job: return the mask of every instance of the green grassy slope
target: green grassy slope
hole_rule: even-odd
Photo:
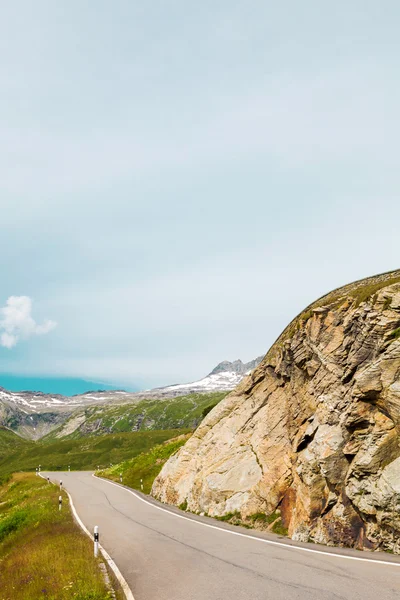
[[[60,492],[57,486],[50,485],[42,479],[31,474],[18,473],[6,484],[0,487],[0,596],[2,600],[36,600],[40,598],[63,600],[74,598],[78,600],[110,600],[114,597],[122,600],[123,596],[122,591],[118,590],[116,597],[104,581],[104,576],[100,566],[101,559],[93,558],[93,544],[74,522],[69,508],[67,494],[62,491],[63,501],[62,511],[58,510],[58,499]]]
[[[33,443],[32,442],[22,438],[13,432],[5,428],[0,426],[0,461],[5,456],[12,452],[25,449],[31,447]]]
[[[94,469],[98,466],[105,467],[133,457],[144,451],[148,450],[153,446],[187,431],[188,430],[164,430],[160,431],[134,432],[105,435],[74,440],[62,440],[51,443],[35,442],[26,442],[26,446],[20,446],[11,450],[7,455],[0,456],[0,477],[13,472],[35,470],[36,466],[40,464],[43,470],[67,470],[69,465],[74,470]]]
[[[65,439],[77,439],[87,435],[136,431],[143,431],[182,428],[195,428],[203,418],[203,412],[220,401],[226,396],[228,392],[214,392],[203,394],[194,394],[168,399],[145,399],[133,404],[129,404],[94,406],[89,407],[84,410],[78,410],[65,424],[44,437],[42,441],[53,441],[61,437]],[[78,429],[69,434],[71,422],[77,419],[77,414],[85,417]]]
[[[185,443],[191,434],[186,434],[177,437],[155,446],[148,451],[144,452],[129,460],[120,463],[110,468],[104,470],[98,471],[97,475],[119,482],[122,473],[122,482],[129,487],[140,490],[141,488],[141,478],[143,481],[143,492],[150,493],[153,481],[160,471],[163,465],[168,459],[173,454]]]

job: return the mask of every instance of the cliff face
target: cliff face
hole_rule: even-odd
[[[394,548],[400,531],[400,270],[358,282],[332,292],[309,307],[289,325],[258,367],[225,399],[210,412],[184,447],[166,463],[153,486],[153,495],[163,501],[178,505],[186,501],[189,510],[217,516],[240,510],[242,518],[260,512],[270,514],[279,508],[283,524],[293,539],[369,548]]]

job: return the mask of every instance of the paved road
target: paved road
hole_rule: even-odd
[[[60,478],[72,496],[77,512],[88,529],[93,530],[94,525],[99,525],[101,543],[116,562],[132,590],[136,600],[348,600],[398,600],[400,593],[400,565],[392,555],[366,555],[367,560],[353,560],[343,556],[335,557],[325,553],[323,547],[311,545],[302,546],[323,551],[319,554],[302,550],[290,545],[272,545],[261,540],[272,540],[285,544],[285,540],[222,524],[207,518],[180,518],[184,513],[174,509],[166,509],[159,503],[142,501],[148,497],[136,497],[123,488],[93,477],[87,471],[66,473],[42,473],[57,482]],[[365,558],[365,553],[338,550],[344,554]],[[368,557],[389,562],[389,564],[371,562]],[[240,532],[250,537],[234,535],[229,531]]]

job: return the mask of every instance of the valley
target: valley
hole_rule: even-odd
[[[68,397],[55,394],[46,394],[39,392],[10,392],[0,387],[0,426],[6,427],[25,438],[37,440],[49,435],[56,438],[84,435],[88,433],[109,433],[115,431],[134,431],[142,429],[157,429],[181,427],[196,427],[201,420],[202,412],[208,406],[219,401],[241,381],[263,358],[260,357],[245,364],[238,360],[232,363],[227,361],[221,363],[208,375],[201,380],[187,384],[180,384],[134,393],[121,390],[95,391],[75,396]]]
[[[86,470],[95,469],[99,466],[104,468],[135,456],[171,438],[188,433],[188,429],[180,429],[126,433],[119,433],[68,440],[58,440],[51,442],[32,441],[24,440],[15,434],[0,427],[0,480],[15,472],[26,471],[34,472],[40,464],[42,469],[61,470]]]

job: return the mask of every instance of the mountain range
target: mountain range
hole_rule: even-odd
[[[128,412],[134,406],[144,400],[164,400],[194,394],[207,394],[215,392],[227,392],[235,388],[245,375],[261,362],[263,357],[259,357],[245,364],[240,359],[233,362],[225,361],[221,362],[205,377],[201,380],[185,384],[179,384],[138,392],[131,392],[119,390],[94,391],[73,396],[66,396],[32,391],[12,392],[0,387],[0,424],[29,439],[39,439],[56,429],[61,427],[76,414],[80,426],[85,420],[85,411],[90,407],[104,406],[115,408],[123,404],[122,412]],[[69,426],[69,434],[75,430]],[[137,426],[136,421],[133,428]]]

